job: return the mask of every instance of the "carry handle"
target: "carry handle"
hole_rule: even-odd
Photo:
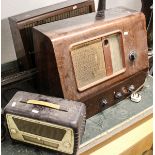
[[[47,102],[43,101],[33,100],[29,100],[25,103],[36,105],[39,105],[51,108],[59,110],[66,111],[67,113],[67,109],[65,107],[61,107],[60,105]]]

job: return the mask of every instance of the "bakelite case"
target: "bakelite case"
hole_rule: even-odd
[[[87,118],[118,102],[130,95],[134,91],[140,87],[144,82],[148,71],[147,40],[145,20],[145,17],[143,13],[124,8],[119,7],[111,9],[105,11],[105,17],[97,18],[96,13],[92,13],[64,20],[35,27],[33,29],[34,50],[36,54],[36,63],[39,74],[38,84],[41,93],[53,95],[73,100],[84,102],[87,108]]]
[[[22,71],[25,70],[35,67],[35,56],[33,44],[32,31],[32,27],[39,25],[56,21],[68,18],[85,14],[90,13],[95,11],[95,7],[94,2],[93,0],[68,0],[64,2],[42,8],[27,12],[17,15],[10,17],[9,16],[9,21],[13,39],[16,54],[20,70]]]
[[[61,152],[68,154],[76,154],[78,148],[81,140],[84,133],[86,116],[86,108],[84,104],[79,102],[66,100],[66,99],[51,97],[38,94],[31,93],[25,92],[19,91],[21,92],[17,92],[7,105],[5,108],[4,112],[10,136],[13,140],[27,143],[43,147]],[[53,108],[47,106],[54,104]],[[39,104],[43,102],[44,106]]]

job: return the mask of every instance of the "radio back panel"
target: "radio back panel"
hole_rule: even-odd
[[[84,132],[85,121],[86,111],[85,106],[83,103],[72,101],[65,100],[63,99],[50,97],[42,95],[24,92],[17,92],[5,108],[6,119],[10,135],[12,139],[32,144],[40,146],[69,154],[75,154],[77,150],[81,140],[81,138]],[[39,104],[44,102],[44,105]],[[50,106],[54,104],[54,107]]]
[[[34,44],[36,55],[36,62],[39,73],[39,79],[38,83],[43,93],[51,94],[61,96],[69,99],[81,101],[87,104],[87,118],[102,110],[106,100],[106,107],[118,102],[131,94],[131,92],[141,86],[144,83],[148,68],[147,41],[145,23],[145,18],[142,13],[123,8],[113,8],[105,11],[105,18],[96,19],[96,13],[87,14],[80,17],[75,17],[70,19],[66,19],[60,22],[51,23],[44,25],[38,26],[33,29]],[[127,84],[130,77],[132,82],[131,86],[133,89],[132,91]],[[126,90],[126,93],[122,91],[122,85],[119,89],[122,81]],[[118,92],[112,89],[113,84],[117,88]],[[110,87],[112,92],[107,97],[106,91],[110,92]],[[138,84],[135,81],[136,77],[140,78]],[[90,108],[94,104],[98,108]],[[140,73],[142,76],[138,76]],[[96,95],[100,95],[97,98]],[[92,98],[95,97],[95,100]]]
[[[31,11],[18,15],[9,18],[10,26],[14,43],[16,54],[19,64],[20,69],[22,70],[29,69],[35,67],[34,49],[33,44],[32,31],[32,27],[48,23],[53,22],[64,19],[89,13],[90,13],[95,11],[95,7],[94,2],[93,0],[69,0],[58,4],[46,7]]]

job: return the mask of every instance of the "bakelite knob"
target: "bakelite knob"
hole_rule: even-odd
[[[118,99],[122,98],[122,96],[123,96],[121,92],[116,92],[115,94],[115,98]]]
[[[102,99],[101,103],[102,105],[103,106],[104,106],[108,103],[106,99]]]
[[[16,134],[17,132],[17,130],[16,129],[12,129],[10,130],[12,134]]]
[[[36,138],[38,139],[36,140],[41,141],[41,138],[39,137]]]
[[[130,61],[134,61],[136,59],[137,55],[135,51],[131,51],[129,55],[129,59]]]
[[[128,89],[131,93],[132,92],[135,90],[135,86],[134,85],[130,85]]]
[[[71,146],[72,145],[68,142],[64,142],[64,146],[67,148],[70,148]]]

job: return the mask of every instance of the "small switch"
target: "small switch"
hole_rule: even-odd
[[[38,139],[36,140],[41,141],[41,138],[39,137],[36,138]]]
[[[102,99],[101,102],[102,107],[103,107],[108,104],[108,103],[106,99]]]
[[[67,148],[70,148],[71,146],[72,145],[68,142],[64,142],[64,146]]]
[[[125,95],[129,93],[128,88],[126,87],[122,87],[122,91],[124,95],[125,93]]]
[[[14,128],[10,129],[10,131],[12,134],[16,134],[17,133],[16,129],[12,129]]]
[[[122,98],[122,96],[123,96],[121,92],[116,92],[115,94],[115,98],[118,99]]]

